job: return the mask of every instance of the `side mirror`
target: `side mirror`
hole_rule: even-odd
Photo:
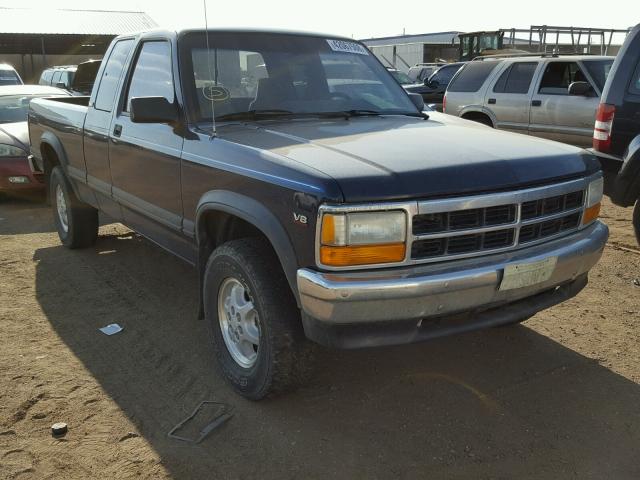
[[[130,102],[130,117],[132,122],[137,123],[171,123],[177,119],[177,109],[175,104],[169,102],[165,97],[133,97]]]
[[[433,89],[437,89],[440,85],[441,84],[437,81],[439,80],[430,80],[429,82],[428,78],[426,81],[425,79],[425,85],[430,88]]]
[[[408,93],[409,96],[411,100],[418,110],[423,111],[425,106],[423,98],[420,94],[414,93]]]
[[[591,93],[592,89],[591,85],[587,82],[583,81],[577,81],[569,84],[568,91],[569,95],[580,96],[587,96]]]
[[[59,83],[56,83],[55,87],[63,89],[65,89],[67,88],[66,84],[62,82],[57,82]]]

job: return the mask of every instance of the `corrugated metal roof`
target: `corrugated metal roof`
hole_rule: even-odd
[[[0,33],[19,34],[69,34],[92,35],[115,35],[154,28],[158,26],[146,13],[142,12],[89,10],[13,8],[0,7]]]
[[[453,44],[458,42],[458,34],[463,32],[453,31],[448,32],[443,32],[408,35],[404,35],[388,37],[371,38],[360,40],[368,46],[393,45],[413,43],[438,44]]]

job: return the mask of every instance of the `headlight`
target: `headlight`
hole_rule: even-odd
[[[16,157],[25,156],[28,154],[20,148],[13,146],[4,144],[0,144],[0,157]]]
[[[407,219],[404,211],[385,211],[383,212],[327,213],[322,216],[320,239],[320,261],[322,265],[338,267],[401,262],[405,259]]]
[[[582,222],[584,226],[594,221],[598,218],[600,210],[602,198],[603,197],[604,181],[603,177],[600,177],[590,183],[587,190],[587,195],[586,206]]]

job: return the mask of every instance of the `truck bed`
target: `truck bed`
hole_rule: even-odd
[[[83,96],[81,97],[71,97],[37,98],[30,102],[28,119],[29,129],[29,135],[32,143],[31,148],[32,152],[37,152],[34,167],[44,172],[40,142],[43,135],[47,131],[54,134],[60,139],[64,139],[64,147],[68,163],[79,167],[84,164],[83,149],[83,129],[90,97]]]

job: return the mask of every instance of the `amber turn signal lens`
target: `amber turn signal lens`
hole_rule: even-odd
[[[345,266],[350,266],[399,262],[403,261],[405,257],[405,243],[398,243],[396,244],[370,245],[342,246],[321,246],[320,251],[320,260],[323,265],[340,267]]]
[[[590,223],[598,218],[600,211],[601,204],[600,203],[596,203],[596,204],[592,206],[587,208],[584,212],[582,224],[585,225],[589,223]]]

